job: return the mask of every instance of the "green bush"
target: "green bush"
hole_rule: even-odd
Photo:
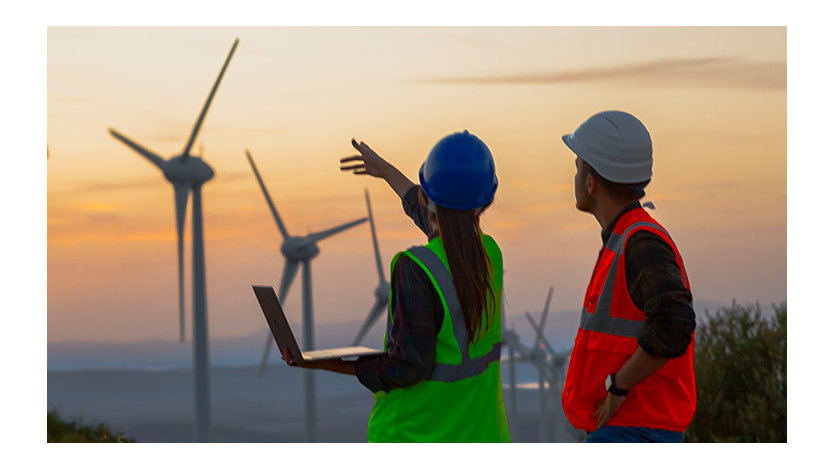
[[[760,305],[737,305],[734,300],[731,308],[721,308],[713,317],[705,311],[706,319],[699,318],[695,336],[694,363],[698,402],[694,420],[685,434],[688,442],[787,442],[787,303],[773,304],[774,315],[763,317]]]
[[[73,421],[67,421],[58,416],[57,411],[50,411],[47,417],[48,421],[47,426],[47,442],[64,443],[115,442],[123,443],[136,441],[127,438],[122,434],[115,434],[100,423],[95,427],[77,423]]]

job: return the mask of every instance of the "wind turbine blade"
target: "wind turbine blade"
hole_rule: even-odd
[[[278,298],[280,303],[283,304],[289,289],[298,271],[298,262],[293,262],[285,260],[284,270],[282,275]]]
[[[312,241],[317,242],[336,234],[350,228],[369,220],[365,217],[330,229],[308,235],[308,236]]]
[[[193,128],[192,132],[183,152],[183,155],[188,156],[191,148],[202,125],[203,121],[219,85],[240,40],[236,39],[217,78],[200,114]]]
[[[552,285],[549,289],[548,294],[543,312],[542,314],[541,325],[540,325],[543,330],[544,327],[544,323],[547,315],[549,311],[549,308],[551,301],[553,291],[553,287]]]
[[[544,327],[548,312],[549,312],[549,308],[553,291],[552,285],[549,290],[545,305],[542,314],[541,319],[537,328],[534,326],[537,332],[536,341],[536,348],[539,348],[541,341],[544,337]],[[532,322],[532,317],[527,318]]]
[[[161,170],[165,161],[162,157],[138,144],[111,128],[110,127],[109,132],[113,137],[122,142],[148,160]]]
[[[375,253],[377,270],[378,270],[378,274],[381,281],[385,281],[381,257],[379,249],[378,242],[376,234],[374,221],[371,209],[368,191],[366,187],[365,192],[366,203],[368,210],[368,218],[370,225],[372,236]]]
[[[359,331],[353,343],[353,346],[358,345],[373,325],[377,318],[386,310],[387,302],[382,302],[377,300]]]
[[[529,312],[525,312],[525,316],[530,323],[536,333],[536,335],[534,347],[536,350],[540,349],[541,341],[543,337],[543,332],[540,326],[536,324],[532,316]]]
[[[268,332],[262,358],[261,364],[260,364],[258,376],[261,377],[263,376],[267,366],[268,362],[269,353],[275,340],[271,333],[272,332]]]
[[[245,150],[247,158],[265,197],[268,205],[272,213],[282,237],[285,239],[289,236],[287,231],[278,212],[273,203],[271,198],[259,173],[251,155],[248,150]]]
[[[186,210],[190,189],[187,185],[181,184],[174,184],[177,238],[178,256],[178,274],[179,296],[179,309],[180,341],[182,344],[185,340],[185,325],[184,302],[184,287],[183,244],[183,238]]]

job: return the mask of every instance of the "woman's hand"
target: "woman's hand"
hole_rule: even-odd
[[[360,155],[345,157],[340,160],[341,166],[340,170],[345,171],[351,171],[357,175],[368,175],[382,178],[386,178],[386,171],[390,165],[367,145],[363,142],[358,143],[353,138],[351,142],[355,149],[359,151]],[[358,164],[346,165],[351,162],[359,162]]]
[[[301,366],[302,366],[302,364],[294,360],[291,356],[288,348],[285,347],[280,349],[281,351],[282,357],[285,362],[289,365],[294,367]]]
[[[350,171],[356,175],[368,175],[384,179],[400,198],[404,198],[409,189],[415,185],[395,167],[382,158],[367,145],[363,142],[358,143],[353,138],[351,142],[354,148],[360,152],[360,155],[349,156],[340,159],[341,167],[341,171]]]
[[[287,348],[281,348],[282,357],[287,364],[293,367],[299,367],[311,369],[320,369],[350,375],[355,375],[355,363],[351,361],[345,361],[341,359],[328,359],[312,361],[297,361],[292,359]]]

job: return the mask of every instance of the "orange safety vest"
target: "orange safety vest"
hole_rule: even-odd
[[[618,371],[637,349],[637,338],[644,324],[645,314],[633,304],[627,288],[624,253],[629,238],[638,231],[645,230],[660,236],[674,251],[684,284],[689,290],[689,283],[680,254],[667,231],[642,208],[636,208],[622,215],[616,224],[610,237],[601,251],[586,291],[580,325],[571,355],[562,395],[564,412],[575,428],[590,432],[597,429],[597,421],[594,415],[598,405],[608,394],[604,384],[606,377]],[[660,369],[632,388],[623,403],[607,424],[613,426],[632,426],[683,432],[692,420],[696,406],[696,393],[693,363],[694,334],[685,354],[670,360]]]

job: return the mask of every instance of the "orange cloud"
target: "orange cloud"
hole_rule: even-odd
[[[472,84],[495,85],[552,84],[601,82],[616,82],[635,86],[650,87],[664,86],[778,90],[786,90],[787,68],[786,62],[750,62],[739,58],[721,57],[709,57],[697,59],[664,59],[648,62],[643,62],[610,67],[585,69],[572,71],[534,72],[516,74],[473,77],[451,77],[428,79],[417,82],[427,84]]]

